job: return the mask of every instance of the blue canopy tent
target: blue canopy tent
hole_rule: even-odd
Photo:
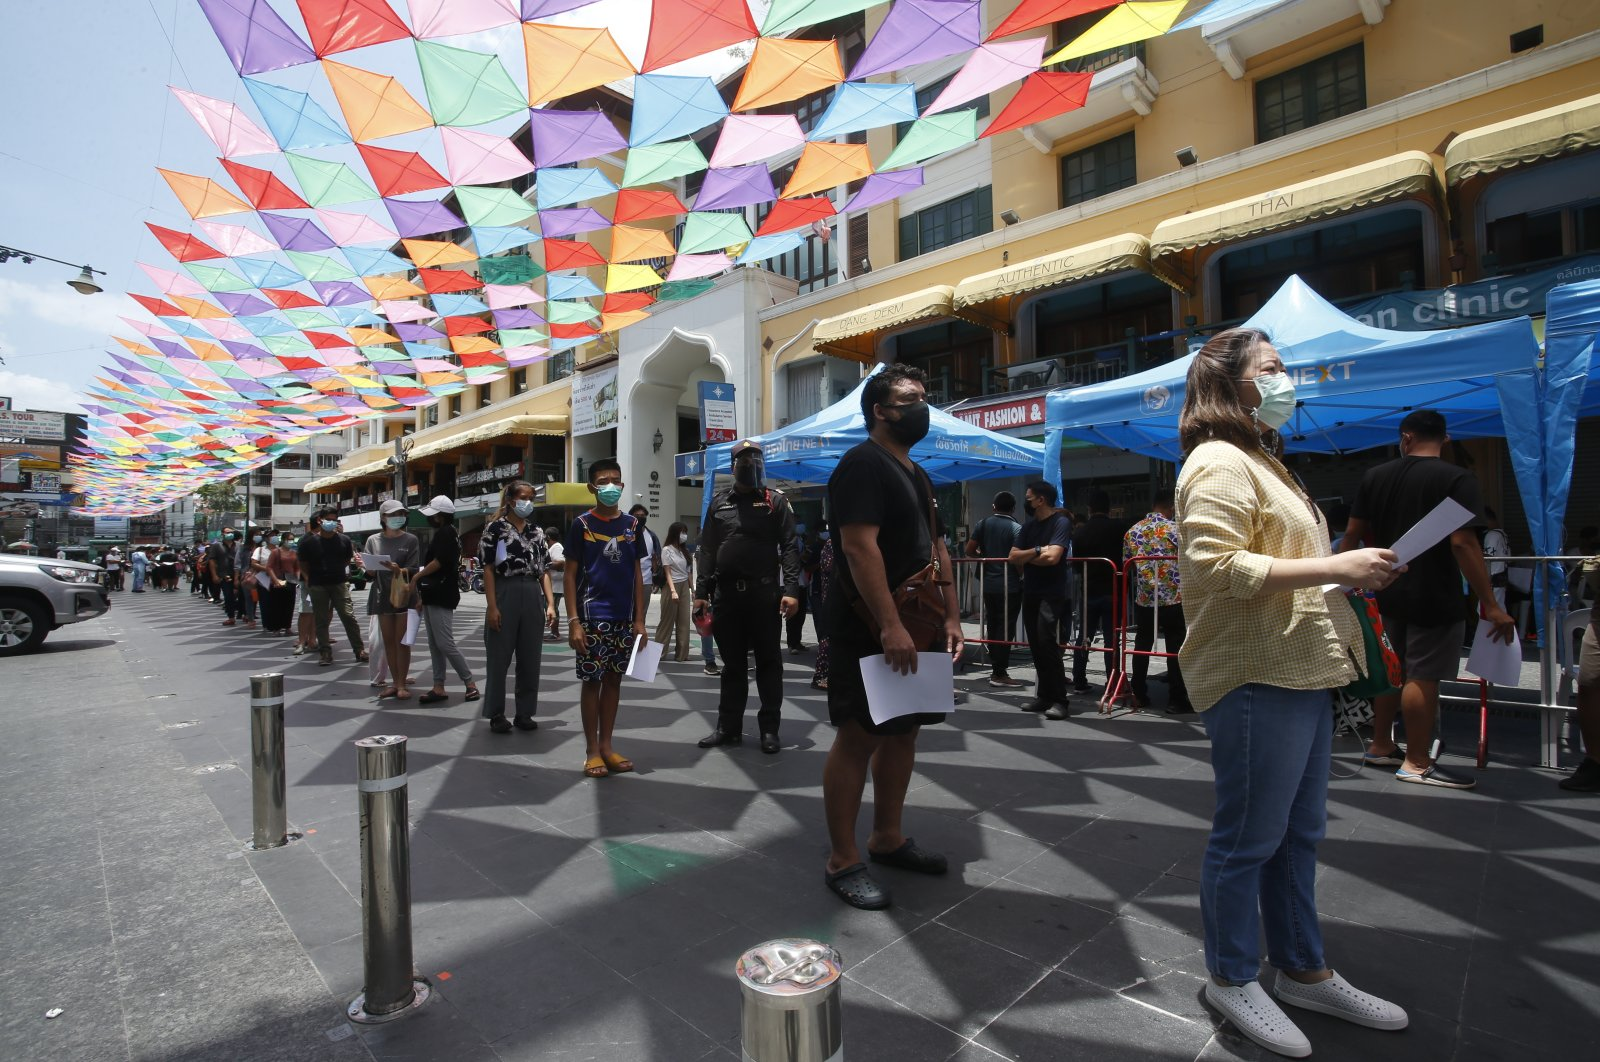
[[[1296,384],[1299,405],[1282,432],[1287,452],[1349,453],[1393,443],[1407,411],[1432,407],[1445,415],[1454,438],[1505,436],[1537,551],[1549,555],[1558,551],[1571,474],[1573,438],[1596,329],[1600,329],[1600,282],[1566,285],[1551,291],[1547,332],[1548,360],[1541,367],[1539,347],[1527,317],[1443,331],[1392,331],[1368,326],[1340,312],[1294,276],[1245,324],[1270,334]],[[1191,355],[1132,376],[1094,386],[1051,392],[1046,401],[1046,478],[1059,483],[1061,441],[1068,436],[1172,461],[1182,458],[1177,427]]]
[[[932,408],[929,435],[911,450],[912,457],[926,470],[935,485],[1036,473],[1045,464],[1046,448],[1040,444],[1006,436],[969,423],[939,409]],[[839,459],[851,448],[868,438],[859,403],[866,378],[851,393],[818,413],[755,438],[762,444],[765,469],[768,480],[808,483],[826,483]],[[709,510],[717,473],[731,474],[731,444],[724,443],[707,448],[702,512]]]

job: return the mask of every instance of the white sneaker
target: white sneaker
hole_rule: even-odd
[[[1344,1019],[1358,1025],[1384,1030],[1397,1030],[1407,1028],[1408,1017],[1405,1011],[1394,1004],[1356,989],[1335,972],[1331,978],[1315,984],[1301,984],[1278,971],[1272,993],[1280,1002]]]
[[[1273,1052],[1287,1057],[1302,1058],[1311,1055],[1312,1049],[1309,1040],[1257,982],[1253,981],[1241,986],[1221,986],[1211,979],[1207,979],[1204,992],[1206,1001],[1250,1040]]]

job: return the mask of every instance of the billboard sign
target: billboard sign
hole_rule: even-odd
[[[701,381],[698,385],[698,394],[702,441],[707,443],[730,442],[737,439],[737,422],[734,384],[711,381]]]
[[[593,433],[616,427],[618,420],[618,367],[613,365],[599,370],[575,375],[572,390],[571,435],[576,436]]]
[[[61,413],[36,412],[0,409],[0,436],[59,441],[66,440],[66,415]]]

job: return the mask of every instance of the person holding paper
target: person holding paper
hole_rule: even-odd
[[[1438,712],[1439,683],[1457,678],[1464,633],[1461,581],[1463,577],[1476,595],[1493,640],[1510,645],[1516,638],[1516,623],[1497,600],[1474,527],[1483,524],[1479,485],[1470,473],[1440,456],[1448,437],[1446,419],[1435,410],[1412,410],[1399,426],[1400,458],[1368,470],[1358,488],[1341,551],[1365,544],[1388,548],[1449,498],[1470,514],[1466,523],[1410,561],[1404,574],[1377,595],[1383,623],[1406,676],[1401,692],[1374,699],[1374,737],[1362,759],[1365,766],[1391,768],[1400,782],[1454,789],[1473,789],[1476,779],[1438,766],[1431,753]],[[1406,740],[1403,750],[1394,741],[1396,714],[1403,718]]]
[[[611,748],[622,682],[635,640],[646,637],[645,616],[647,602],[640,563],[647,557],[636,519],[618,508],[625,487],[619,462],[604,457],[588,465],[588,488],[597,500],[595,506],[572,521],[565,545],[565,586],[569,615],[569,643],[576,653],[576,667],[581,686],[581,711],[586,743],[585,775],[592,778],[634,771],[634,763]]]
[[[469,666],[456,642],[453,629],[453,617],[460,600],[459,570],[461,547],[455,524],[455,504],[448,495],[437,495],[419,510],[428,520],[432,531],[423,556],[423,566],[418,574],[417,591],[422,603],[422,615],[425,619],[432,671],[432,688],[418,698],[419,704],[441,703],[449,699],[444,689],[447,662],[465,686],[465,701],[476,701],[481,697]]]
[[[1312,1045],[1277,1003],[1315,1010],[1370,1028],[1403,1029],[1409,1020],[1402,1008],[1352,987],[1326,965],[1315,896],[1316,846],[1325,833],[1333,690],[1352,681],[1364,656],[1360,626],[1342,594],[1324,587],[1330,583],[1380,590],[1394,580],[1395,553],[1384,549],[1363,549],[1330,556],[1328,527],[1308,493],[1282,462],[1278,431],[1295,409],[1293,384],[1266,333],[1238,327],[1218,333],[1195,355],[1188,372],[1179,429],[1185,458],[1177,485],[1180,577],[1189,629],[1180,657],[1188,692],[1211,741],[1216,801],[1211,833],[1201,868],[1200,897],[1208,978],[1203,998],[1254,1042],[1279,1055],[1305,1057]],[[1263,928],[1269,962],[1277,971],[1270,996],[1257,979]]]
[[[535,729],[544,631],[552,621],[548,547],[542,528],[532,522],[534,488],[526,481],[516,480],[506,485],[498,509],[480,537],[479,546],[487,605],[484,633],[487,652],[485,694],[482,715],[495,733]],[[514,722],[506,720],[506,678],[514,658],[517,667]],[[442,667],[438,669],[436,688],[442,685]]]
[[[946,873],[946,856],[922,848],[902,832],[902,817],[920,726],[944,721],[944,714],[909,714],[874,723],[862,674],[864,658],[881,655],[899,675],[915,672],[920,651],[942,651],[959,660],[964,643],[949,559],[940,526],[929,528],[934,495],[927,474],[911,459],[910,450],[927,435],[930,416],[923,370],[895,363],[869,377],[860,397],[869,438],[842,456],[828,482],[828,512],[837,539],[833,587],[829,588],[830,670],[827,689],[830,720],[837,729],[823,772],[823,797],[831,848],[824,871],[826,886],[850,906],[872,910],[890,906],[891,893],[871,876],[857,843],[856,829],[867,776],[872,775],[874,790],[873,824],[866,843],[867,858],[875,863],[928,874]],[[917,644],[898,615],[893,590],[925,567],[931,555],[944,581],[945,630],[928,644]],[[875,636],[863,610],[882,634]]]

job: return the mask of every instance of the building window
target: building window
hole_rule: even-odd
[[[316,467],[319,469],[337,469],[344,455],[337,454],[316,454]]]
[[[522,368],[515,371],[512,380],[512,387],[513,393],[521,393],[527,391],[529,386],[529,374],[527,368]]]
[[[798,294],[802,295],[834,283],[838,274],[830,226],[830,239],[825,240],[813,233],[798,247],[762,262],[766,269],[795,280]],[[759,228],[777,203],[765,203],[755,206],[755,228]],[[795,163],[791,163],[774,173],[774,184],[781,189],[792,175]]]
[[[438,404],[434,403],[425,409],[423,415],[424,427],[431,427],[437,425],[439,418]]]
[[[985,328],[962,321],[948,321],[897,335],[893,339],[895,360],[921,368],[928,376],[927,394],[930,402],[941,404],[984,394],[994,356],[994,333]]]
[[[1032,359],[1054,359],[1057,365],[1040,364],[1034,371],[1047,375],[1025,383],[1029,386],[1077,386],[1120,377],[1132,366],[1139,369],[1172,351],[1172,344],[1146,346],[1141,338],[1169,331],[1172,323],[1171,293],[1164,283],[1145,273],[1129,273],[1104,282],[1074,284],[1039,298],[1023,312],[1032,313]],[[1133,359],[1130,364],[1130,339],[1134,342]]]
[[[1061,157],[1062,207],[1071,206],[1136,184],[1134,132],[1130,131],[1125,134]]]
[[[954,77],[953,73],[917,91],[915,98],[917,114],[924,114],[929,106],[935,101]],[[958,106],[951,110],[976,107],[978,121],[990,115],[989,98],[986,94]],[[896,124],[896,142],[903,140],[907,132],[911,128],[912,122],[901,122]]]
[[[279,457],[274,464],[276,468],[287,470],[307,470],[311,468],[309,454],[286,453]]]
[[[899,219],[900,260],[904,260],[990,232],[992,228],[992,187],[985,186]]]
[[[1265,142],[1366,108],[1363,45],[1358,43],[1351,46],[1275,76],[1257,81],[1255,91],[1257,142]]]
[[[459,417],[462,412],[462,404],[461,395],[457,394],[449,398],[449,418],[453,419]]]
[[[1592,152],[1513,172],[1497,178],[1485,192],[1478,207],[1484,220],[1485,243],[1481,259],[1485,275],[1539,265],[1572,256],[1595,253],[1600,247],[1600,195],[1593,194],[1600,177],[1600,153]]]
[[[1400,289],[1421,287],[1426,278],[1424,211],[1409,205],[1394,209],[1368,211],[1357,218],[1308,230],[1301,229],[1220,255],[1214,289],[1220,293],[1220,309],[1223,320],[1245,318],[1256,312],[1290,275],[1297,274],[1320,295],[1333,302]]]
[[[792,423],[820,412],[823,407],[823,388],[825,384],[825,363],[819,360],[811,363],[791,365],[787,370],[786,394],[787,400],[787,422]]]
[[[554,354],[546,361],[546,383],[552,383],[572,375],[574,371],[575,357],[575,351],[572,347],[568,349]]]

